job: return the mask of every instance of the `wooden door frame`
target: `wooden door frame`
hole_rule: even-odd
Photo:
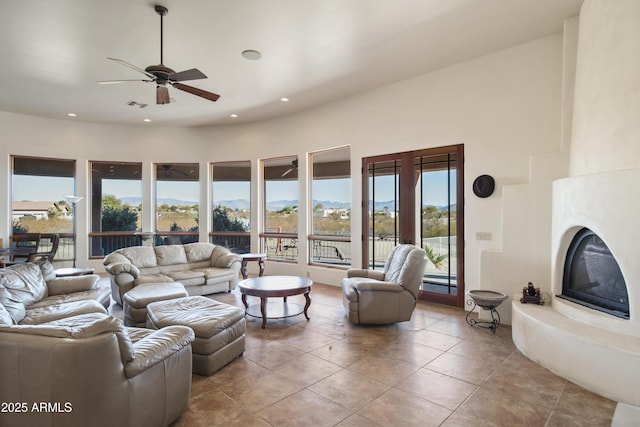
[[[398,237],[400,243],[413,243],[414,234],[414,223],[415,197],[402,197],[403,194],[414,194],[416,179],[413,159],[418,156],[456,153],[456,177],[457,181],[456,194],[456,234],[457,256],[456,274],[457,288],[456,295],[440,294],[435,292],[419,291],[418,299],[439,303],[463,307],[465,283],[464,276],[464,144],[454,145],[367,157],[362,159],[362,268],[368,268],[369,258],[369,244],[368,240],[369,228],[368,208],[369,190],[369,164],[384,161],[401,160],[399,185],[400,213],[399,222],[410,226],[400,227],[400,233]]]

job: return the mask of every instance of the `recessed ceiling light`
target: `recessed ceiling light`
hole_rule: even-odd
[[[248,49],[250,50],[245,50],[241,53],[244,58],[250,60],[257,60],[261,58],[261,52],[254,50]]]
[[[236,118],[239,116],[236,114],[231,114],[230,117],[232,118]]]
[[[75,117],[78,116],[74,113],[67,113],[67,116],[71,117]]]
[[[289,102],[289,98],[285,97],[284,97],[280,99],[280,101],[285,102]]]
[[[151,122],[151,119],[146,118],[142,120],[145,122]]]

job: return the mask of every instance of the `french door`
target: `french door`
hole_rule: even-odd
[[[464,301],[464,222],[463,145],[450,146],[363,158],[363,199],[369,202],[363,213],[363,268],[381,270],[391,249],[398,244],[411,243],[424,249],[427,262],[419,295],[419,299],[463,307]]]

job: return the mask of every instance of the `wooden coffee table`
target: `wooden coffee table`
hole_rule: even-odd
[[[311,303],[309,295],[313,282],[309,279],[293,276],[262,276],[244,280],[240,282],[238,286],[242,295],[242,301],[245,307],[245,313],[253,317],[262,317],[262,328],[266,328],[266,322],[268,318],[273,319],[290,317],[305,313],[306,320],[310,320],[307,311]],[[287,296],[304,294],[306,302],[303,309],[297,304],[287,303]],[[254,296],[260,298],[260,304],[249,306],[247,302],[247,296]],[[282,304],[276,303],[271,303],[267,304],[267,298],[272,298],[275,297],[284,297]]]

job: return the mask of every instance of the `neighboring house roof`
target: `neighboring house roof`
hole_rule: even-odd
[[[55,203],[52,201],[13,201],[13,211],[37,211],[42,210],[46,211],[50,208],[55,206]]]

